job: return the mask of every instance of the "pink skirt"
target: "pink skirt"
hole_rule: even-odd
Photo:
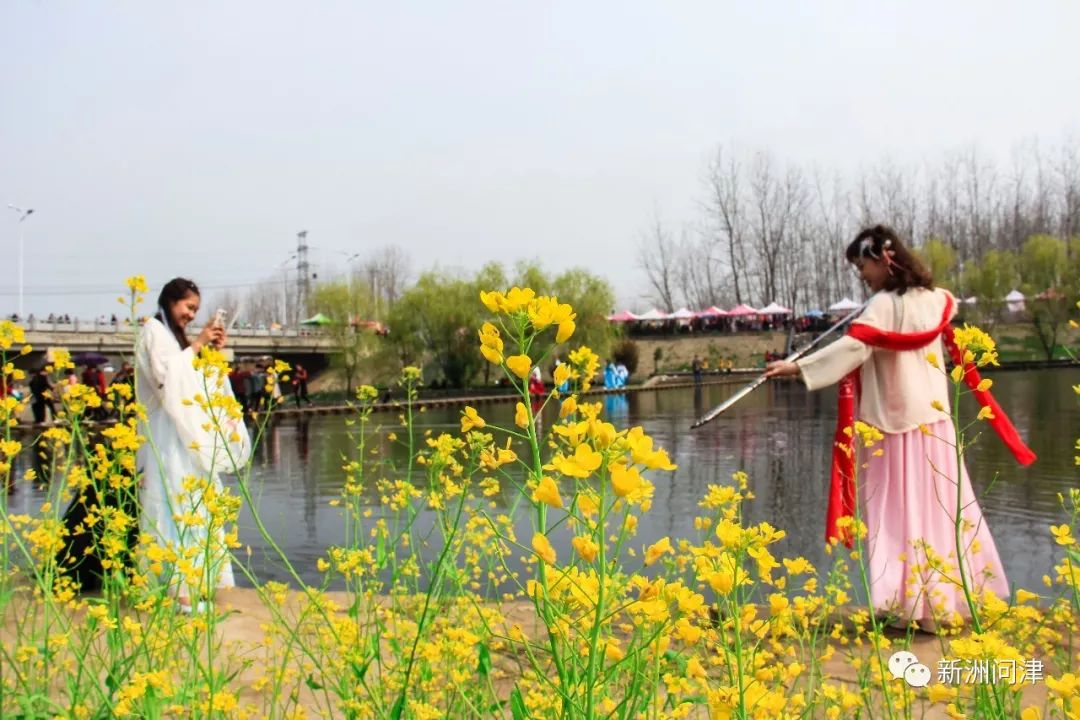
[[[970,617],[958,570],[956,529],[958,486],[963,516],[960,547],[967,583],[974,597],[988,591],[1006,600],[1010,593],[1002,564],[962,463],[958,471],[952,419],[945,419],[929,426],[929,436],[917,429],[899,434],[884,433],[880,456],[863,456],[859,485],[859,504],[868,530],[867,565],[870,576],[872,604],[877,611],[899,616],[899,624],[916,621],[926,628],[948,623],[956,615]]]

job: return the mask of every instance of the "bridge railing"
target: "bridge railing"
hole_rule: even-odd
[[[110,320],[91,320],[73,319],[69,322],[65,322],[31,319],[20,323],[26,331],[65,333],[130,333],[132,329],[129,319],[119,320],[115,323]],[[267,328],[263,327],[248,328],[233,327],[228,334],[233,337],[320,337],[325,334],[320,327]],[[189,334],[200,332],[203,325],[191,324],[188,330]]]

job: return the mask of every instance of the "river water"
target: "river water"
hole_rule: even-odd
[[[802,555],[824,569],[823,539],[831,440],[835,422],[835,394],[832,390],[810,393],[797,383],[769,383],[705,428],[689,432],[692,420],[739,389],[738,383],[603,397],[607,417],[619,427],[639,425],[669,452],[678,469],[672,473],[655,473],[652,478],[656,487],[653,508],[641,518],[636,543],[641,547],[664,536],[696,538],[692,522],[708,484],[729,484],[734,471],[746,470],[756,499],[747,505],[750,522],[766,520],[788,533],[776,547],[778,556]],[[1080,400],[1071,388],[1080,381],[1078,369],[994,373],[994,393],[1040,459],[1030,467],[1020,468],[989,428],[967,452],[968,470],[1012,584],[1038,591],[1056,553],[1048,528],[1065,520],[1057,495],[1078,485],[1073,446],[1080,431]],[[306,581],[318,582],[315,563],[329,545],[343,542],[341,511],[328,503],[340,494],[342,457],[355,455],[342,417],[287,418],[272,426],[257,453],[252,477],[263,521]],[[253,567],[260,579],[286,579],[279,564],[270,560],[246,508],[240,517],[241,540],[253,548]],[[457,432],[461,409],[440,409],[418,415],[418,429]],[[385,434],[400,430],[396,415],[373,415],[382,452],[392,451]],[[512,424],[512,406],[501,404],[479,408],[487,419],[505,425]],[[531,533],[529,516],[516,517],[517,536],[527,543]],[[506,491],[495,500],[506,508],[513,502]],[[973,417],[976,407],[964,402],[965,417]],[[555,543],[561,554],[566,553],[565,538]]]
[[[742,385],[707,385],[699,389],[674,389],[602,397],[607,418],[619,428],[641,425],[660,447],[667,449],[679,469],[671,473],[654,473],[655,495],[652,509],[641,518],[635,543],[639,548],[662,537],[697,538],[692,522],[708,484],[730,484],[733,472],[745,469],[756,498],[746,506],[750,523],[766,520],[788,534],[774,549],[780,557],[805,556],[823,570],[826,558],[823,540],[831,441],[835,423],[835,391],[809,392],[793,381],[765,385],[705,428],[690,432],[691,421],[738,390]],[[1066,520],[1057,495],[1079,485],[1073,447],[1080,430],[1080,399],[1071,388],[1080,382],[1080,369],[1063,369],[994,373],[994,393],[1039,458],[1031,467],[1020,468],[989,429],[968,449],[967,462],[972,481],[1003,560],[1010,584],[1038,591],[1057,554],[1048,527]],[[343,458],[357,456],[343,416],[285,417],[269,427],[254,457],[251,484],[263,523],[306,582],[319,583],[316,563],[328,546],[344,543],[342,511],[329,503],[341,493]],[[252,550],[250,561],[240,554],[259,580],[288,580],[287,574],[255,527],[250,508],[243,508],[239,520],[241,541]],[[373,414],[371,445],[403,465],[405,453],[386,437],[402,431],[395,413]],[[460,407],[417,413],[416,431],[459,432]],[[34,513],[45,498],[44,491],[20,482],[8,500],[11,511]],[[488,421],[512,426],[512,405],[498,404],[479,408]],[[528,514],[515,514],[516,536],[527,544],[532,533]],[[513,489],[508,482],[495,501],[504,510],[514,505]],[[563,558],[568,551],[566,537],[556,536],[555,544]],[[971,402],[961,404],[967,418],[977,411]],[[381,511],[372,492],[372,510],[377,518]],[[543,420],[550,423],[556,418],[552,407]],[[420,526],[430,526],[430,517],[421,517]]]

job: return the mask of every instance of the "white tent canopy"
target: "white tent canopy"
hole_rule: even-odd
[[[855,310],[860,306],[848,297],[844,297],[839,301],[829,306],[829,311],[839,312]]]
[[[685,307],[681,307],[669,316],[671,319],[686,320],[692,319],[696,317],[697,314]]]
[[[655,308],[653,308],[637,316],[637,320],[664,320],[668,318],[668,315]]]
[[[1005,296],[1007,310],[1012,313],[1017,313],[1023,311],[1025,306],[1025,297],[1022,293],[1015,289],[1014,289]]]
[[[792,314],[791,310],[780,305],[774,301],[765,307],[759,310],[759,314],[768,315]]]

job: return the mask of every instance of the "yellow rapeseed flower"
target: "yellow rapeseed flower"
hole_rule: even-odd
[[[25,336],[24,329],[20,326],[8,320],[2,320],[0,323],[0,350],[8,350],[15,344],[22,345],[25,341]]]
[[[529,424],[529,417],[528,410],[523,402],[517,402],[515,410],[515,424],[522,429],[527,428]]]
[[[556,338],[556,343],[564,343],[572,336],[576,328],[575,320],[569,319],[559,323]]]
[[[476,409],[470,406],[466,406],[461,417],[461,432],[464,433],[474,429],[481,429],[485,427],[486,423],[484,419],[478,415]]]
[[[143,294],[148,291],[148,286],[144,275],[135,275],[126,278],[125,283],[128,288],[132,293]]]
[[[966,324],[961,328],[954,330],[954,341],[958,349],[963,351],[966,363],[976,359],[977,365],[981,367],[988,364],[998,365],[998,359],[995,341],[986,333],[977,327]]]
[[[506,358],[506,366],[511,372],[523,380],[528,377],[532,367],[531,360],[528,355],[520,354]]]
[[[549,476],[543,476],[532,496],[534,501],[543,503],[553,508],[562,509],[564,505],[557,485]]]
[[[1075,544],[1075,539],[1071,535],[1071,529],[1069,525],[1065,524],[1050,527],[1051,532],[1054,537],[1057,544],[1066,546]]]
[[[493,291],[488,292],[480,291],[480,299],[482,303],[490,312],[496,313],[500,312],[505,299],[501,292]]]
[[[566,457],[560,454],[555,456],[552,460],[552,466],[559,472],[567,476],[583,479],[588,477],[599,468],[603,460],[603,456],[584,443],[578,445],[573,455]]]
[[[506,313],[510,314],[525,310],[535,297],[535,292],[530,288],[520,288],[515,286],[508,291],[502,299],[501,304],[501,310]]]
[[[642,479],[639,471],[635,468],[630,468],[623,464],[615,464],[611,466],[611,479],[612,487],[616,495],[621,498],[630,495],[638,490],[642,484]]]
[[[599,547],[589,536],[576,536],[571,541],[572,546],[581,558],[588,562],[593,562],[598,555]]]
[[[532,547],[538,557],[548,564],[554,564],[557,558],[555,550],[546,536],[540,533],[535,533],[532,539]]]
[[[651,545],[646,549],[644,563],[647,566],[654,563],[665,554],[672,553],[673,551],[669,537],[665,536]]]

